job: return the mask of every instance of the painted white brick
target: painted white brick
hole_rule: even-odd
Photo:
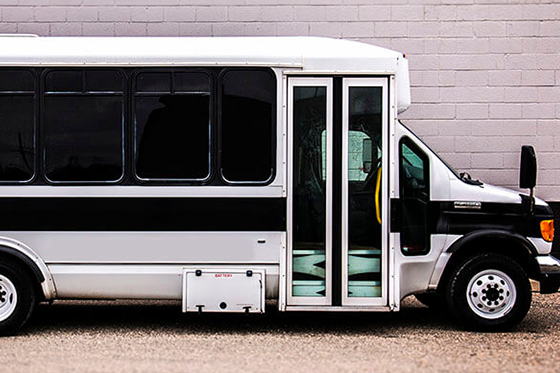
[[[555,71],[551,70],[527,70],[522,72],[522,80],[521,85],[537,86],[553,86],[555,83]]]
[[[49,22],[66,21],[66,8],[62,7],[35,7],[34,10],[34,16],[36,21],[43,22]],[[56,30],[63,33],[65,29],[69,31],[74,30],[74,26],[70,25],[68,26],[57,26]]]
[[[198,7],[196,10],[196,21],[201,22],[211,22],[228,21],[228,8],[224,6],[206,6],[204,7]]]
[[[366,21],[374,21],[391,20],[391,7],[386,5],[379,5],[377,6],[359,6],[359,20]]]
[[[212,30],[211,34],[215,36],[244,36],[244,22],[229,22],[227,23],[217,23],[212,25]]]
[[[181,1],[177,0],[115,0],[115,4],[117,5],[134,6],[156,6],[175,5],[179,5]]]
[[[537,122],[533,120],[509,120],[490,120],[482,122],[478,121],[471,124],[473,133],[482,136],[486,136],[490,137],[494,136],[498,137],[506,134],[510,136],[521,136],[535,135],[537,132]]]
[[[256,22],[254,23],[245,23],[243,28],[244,36],[276,36],[276,23],[268,23]]]
[[[64,6],[77,6],[82,5],[82,0],[49,0],[49,4],[51,5]]]
[[[308,6],[294,6],[294,21],[326,21],[326,7]]]
[[[131,7],[104,7],[99,9],[98,13],[99,21],[127,22],[131,20]]]
[[[559,146],[555,145],[555,149],[560,151],[560,124],[560,120],[539,120],[537,123],[537,134],[541,136],[555,136],[559,142],[555,143]]]
[[[351,38],[358,37],[368,37],[372,35],[374,28],[374,22],[345,22],[342,26],[342,36]]]
[[[212,36],[212,24],[208,23],[180,23],[180,36]]]
[[[115,0],[82,0],[82,5],[85,6],[104,6],[113,5],[115,4]],[[21,3],[22,0],[20,0]]]
[[[532,119],[556,119],[556,105],[551,103],[552,104],[536,103],[529,104],[523,104],[523,118]]]
[[[505,53],[509,54],[514,53],[521,53],[523,50],[523,43],[522,39],[516,38],[511,39],[505,38],[490,38],[489,41],[489,53]]]
[[[425,11],[423,6],[413,5],[393,5],[391,8],[391,19],[395,21],[423,21],[425,18]]]
[[[504,161],[502,153],[479,153],[472,155],[472,168],[479,169],[501,169],[504,165]]]
[[[351,6],[345,5],[347,6],[330,6],[326,7],[326,21],[337,21],[341,22],[352,21],[359,21],[359,6]]]
[[[540,26],[539,22],[535,21],[519,21],[515,22],[508,22],[506,25],[506,33],[508,36],[519,37],[525,37],[538,36],[540,32]]]
[[[560,15],[560,4],[530,4],[522,6],[522,11],[523,19],[532,20],[539,20],[537,21],[546,20],[557,20]]]
[[[500,87],[440,87],[440,96],[443,102],[466,103],[502,102],[504,99],[504,89]]]
[[[497,70],[489,72],[488,77],[489,79],[488,84],[491,86],[517,86],[521,85],[522,71],[508,70]]]
[[[438,22],[429,21],[425,22],[408,22],[408,37],[437,37],[439,34],[439,26]]]
[[[491,104],[489,108],[489,117],[492,119],[514,119],[522,117],[522,104]]]
[[[472,158],[471,154],[450,152],[448,153],[439,153],[440,156],[453,167],[458,170],[471,169],[472,167]]]
[[[5,7],[2,11],[2,20],[5,22],[31,22],[35,20],[33,8],[29,7]]]
[[[556,86],[554,87],[538,87],[537,90],[537,96],[533,101],[543,102],[547,103],[551,102],[558,103],[560,102],[560,87]]]
[[[502,37],[506,36],[506,23],[501,21],[483,21],[479,22],[473,22],[473,29],[475,37]]]
[[[406,54],[412,55],[417,54],[424,54],[424,42],[422,39],[402,38],[393,38],[391,47],[395,50],[400,51]]]
[[[314,22],[309,24],[309,34],[313,36],[342,37],[342,24],[337,23],[323,22]]]
[[[20,0],[16,2],[18,6],[42,6],[49,5],[49,0]],[[15,4],[3,4],[2,0],[0,0],[0,6],[3,5],[17,5]]]
[[[144,23],[120,22],[115,23],[115,36],[143,36],[147,35],[147,25]]]
[[[505,94],[504,98],[506,102],[533,102],[537,100],[537,88],[531,87],[504,87],[504,94]]]
[[[261,8],[260,21],[269,22],[267,21],[283,22],[294,21],[294,11],[292,6],[265,6]]]
[[[70,7],[67,11],[67,19],[74,21],[80,21],[87,22],[98,21],[98,11],[96,8],[86,7]]]
[[[195,21],[196,17],[196,10],[192,7],[163,7],[163,20],[166,22],[188,22]]]
[[[438,134],[442,135],[459,136],[470,136],[472,133],[472,129],[471,122],[467,120],[461,120],[460,118],[456,118],[456,120],[440,120],[437,122]],[[457,105],[457,112],[459,111],[459,107],[463,105]],[[486,107],[486,117],[488,114],[488,110]]]
[[[470,37],[474,36],[474,30],[472,22],[442,22],[438,25],[440,25],[440,35],[442,38],[447,37]],[[482,34],[477,36],[483,36]]]
[[[450,152],[454,151],[455,147],[455,136],[423,136],[422,139],[429,147],[433,149],[437,152]]]
[[[114,23],[106,22],[100,23],[102,22],[97,22],[93,23],[83,23],[83,36],[115,36],[115,30]]]
[[[458,20],[457,13],[457,6],[453,5],[428,5],[424,7],[425,19],[428,20]]]
[[[560,21],[545,21],[541,23],[540,28],[540,32],[541,36],[560,36]]]
[[[276,24],[277,26],[277,36],[304,36],[309,35],[309,23],[305,22],[281,22]]]
[[[231,6],[228,10],[228,18],[230,22],[243,22],[256,21],[260,20],[261,14],[261,7],[257,6]]]
[[[7,23],[1,22],[0,25],[0,33],[10,34],[14,34],[18,32],[18,28],[17,30],[18,24],[16,23]],[[22,32],[25,34],[27,34],[27,32]]]
[[[489,115],[489,104],[458,104],[456,107],[456,115],[457,119],[488,119]]]
[[[438,70],[438,57],[430,54],[422,55],[409,55],[407,56],[409,60],[410,69],[414,71],[415,70]]]
[[[523,47],[523,53],[537,54],[556,54],[560,48],[560,38],[556,37],[551,38],[547,37],[541,37],[537,38],[522,38]]]
[[[435,87],[416,87],[411,89],[411,93],[414,97],[414,103],[436,103],[440,102],[439,95],[439,88]]]
[[[163,21],[164,15],[164,11],[162,7],[135,7],[131,9],[131,20],[134,22],[159,22]]]
[[[374,31],[374,36],[387,37],[404,37],[408,35],[408,30],[407,26],[408,26],[406,22],[385,22],[379,21],[381,22],[375,22]]]
[[[447,104],[429,104],[423,103],[420,110],[421,112],[422,118],[429,119],[451,119],[455,118],[456,109],[455,105]]]
[[[71,36],[78,36],[82,35],[82,23],[76,22],[63,22],[59,23],[51,23],[50,27],[50,31],[51,35],[56,36],[70,35]]]
[[[458,86],[488,86],[488,71],[477,70],[471,71],[466,70],[464,71],[457,71],[455,75],[455,84]]]
[[[41,36],[48,36],[50,33],[50,25],[47,23],[40,23],[32,22],[28,23],[20,22],[16,24],[12,24],[15,29],[16,25],[17,25],[17,33],[30,34],[35,34]],[[16,32],[16,29],[12,30],[14,31],[2,30],[2,32]]]
[[[147,34],[151,36],[179,36],[180,34],[179,23],[175,22],[161,22],[156,23],[147,23]]]

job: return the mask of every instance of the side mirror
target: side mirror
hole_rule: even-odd
[[[535,187],[536,183],[537,167],[537,163],[535,151],[533,147],[525,145],[526,146],[522,146],[520,168],[520,175],[519,188],[527,188],[531,189]]]
[[[372,171],[372,166],[373,162],[372,155],[372,140],[369,138],[363,138],[362,151],[363,171],[368,174]]]

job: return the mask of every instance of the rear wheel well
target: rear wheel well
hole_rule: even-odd
[[[510,258],[520,265],[530,278],[535,278],[538,273],[538,266],[527,244],[513,237],[509,238],[501,237],[483,236],[463,243],[458,246],[455,251],[451,248],[453,252],[446,266],[438,284],[437,292],[442,294],[445,293],[446,287],[453,270],[475,256],[492,253],[502,255]]]
[[[0,261],[5,262],[9,262],[16,263],[26,271],[26,273],[33,282],[35,292],[38,300],[43,302],[45,299],[44,293],[41,286],[41,282],[36,272],[36,269],[31,268],[29,263],[24,260],[16,255],[11,254],[6,252],[0,252]]]

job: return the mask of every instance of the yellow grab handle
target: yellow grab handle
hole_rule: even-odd
[[[380,199],[381,179],[382,169],[383,168],[379,167],[377,175],[376,185],[375,192],[375,199],[376,215],[378,223],[381,224],[381,209],[380,202],[379,197]]]

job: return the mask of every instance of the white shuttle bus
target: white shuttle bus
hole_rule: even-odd
[[[63,299],[176,299],[184,312],[265,312],[265,299],[276,300],[279,311],[399,311],[401,299],[412,294],[430,307],[447,307],[468,327],[479,330],[504,330],[519,324],[531,307],[531,279],[539,281],[541,293],[557,292],[560,282],[560,262],[550,255],[553,236],[552,209],[543,201],[533,197],[537,162],[531,147],[523,149],[520,187],[532,189],[527,195],[486,184],[454,171],[397,119],[410,105],[408,62],[402,53],[355,42],[322,38],[64,38],[2,35],[0,45],[0,334],[14,333],[28,321],[37,303]]]

